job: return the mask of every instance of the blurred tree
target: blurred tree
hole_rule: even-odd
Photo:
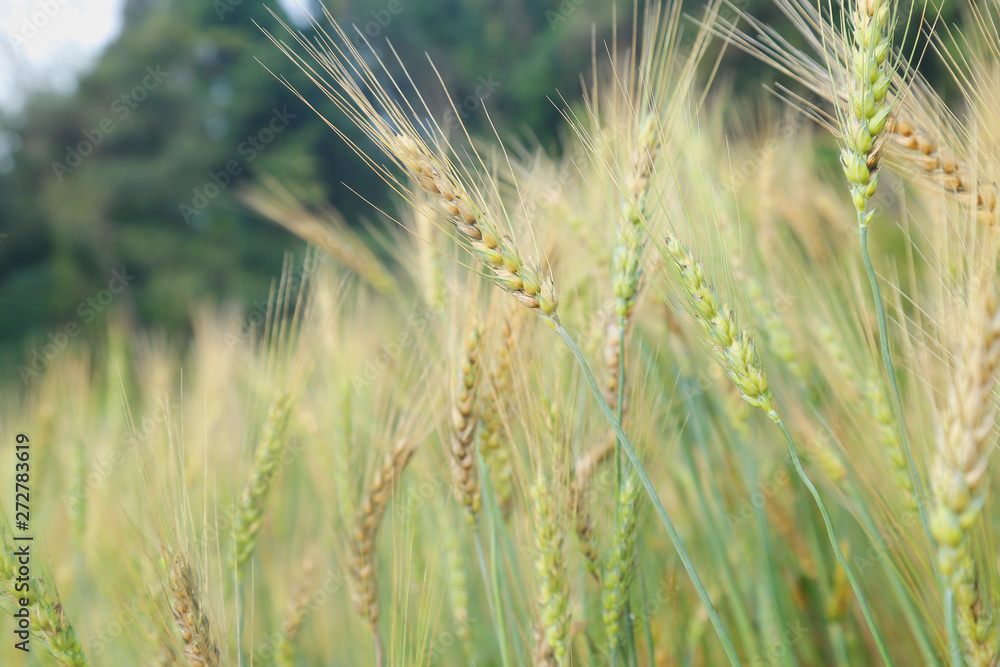
[[[195,302],[230,297],[259,300],[280,268],[283,249],[297,246],[287,234],[253,217],[232,197],[237,186],[255,174],[269,172],[316,201],[329,201],[350,219],[373,214],[369,205],[341,183],[345,181],[366,199],[394,209],[381,182],[322,121],[264,68],[285,77],[336,123],[337,112],[300,70],[278,52],[259,27],[287,40],[285,31],[260,0],[127,0],[122,35],[108,47],[71,97],[37,96],[21,116],[0,122],[2,144],[17,147],[13,167],[0,181],[0,287],[0,341],[19,341],[26,332],[44,332],[77,316],[77,306],[107,285],[113,269],[124,267],[134,278],[119,299],[144,323],[182,329]],[[502,129],[557,150],[560,95],[579,100],[579,73],[589,77],[593,38],[600,45],[610,34],[613,13],[607,3],[590,0],[440,0],[328,0],[328,10],[345,26],[353,25],[383,55],[398,82],[407,78],[384,44],[390,40],[434,114],[443,118],[451,100],[474,135],[492,132],[482,107]],[[742,72],[735,88],[758,88],[766,68],[730,50],[726,68]],[[753,0],[765,20],[778,20],[770,3]],[[623,36],[631,33],[628,7],[618,13]]]

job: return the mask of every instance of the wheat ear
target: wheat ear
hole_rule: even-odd
[[[950,194],[970,197],[970,202],[974,202],[978,222],[987,226],[996,226],[1000,213],[997,205],[1000,200],[996,185],[975,178],[971,175],[969,167],[930,133],[919,129],[913,123],[897,116],[892,126],[894,144],[899,148],[896,153],[904,160],[919,168],[918,173],[937,185]]]
[[[602,593],[603,621],[610,651],[615,651],[620,645],[623,618],[628,599],[628,593],[634,573],[634,568],[637,509],[640,488],[634,475],[628,473],[623,480],[617,501],[618,507],[617,512],[618,520],[602,577],[603,589]]]
[[[458,179],[451,176],[446,166],[437,166],[428,149],[407,135],[397,134],[394,139],[395,155],[426,192],[438,203],[442,212],[469,246],[470,250],[490,269],[489,279],[529,308],[536,310],[554,319],[558,301],[551,278],[544,277],[539,267],[524,259],[510,236],[502,235],[487,215],[478,210],[473,198]]]
[[[471,639],[469,612],[469,598],[467,564],[462,552],[461,543],[452,521],[449,519],[442,522],[443,542],[447,560],[447,593],[452,612],[452,616],[455,626],[455,633],[461,644],[467,660],[471,658],[473,649]]]
[[[612,257],[613,290],[616,301],[616,312],[622,322],[628,320],[635,306],[642,275],[640,260],[645,232],[644,227],[648,211],[647,194],[652,167],[659,150],[659,139],[655,115],[649,114],[641,122],[639,128],[639,145],[632,159],[632,172],[627,185],[627,194],[622,206],[618,228],[619,238]]]
[[[270,405],[261,433],[261,438],[256,451],[253,465],[240,497],[234,526],[235,544],[234,567],[240,574],[254,550],[262,524],[264,509],[274,480],[280,468],[279,462],[286,445],[286,434],[292,403],[290,396],[286,393],[282,393]]]
[[[848,67],[849,71],[846,107],[841,113],[841,132],[844,144],[841,154],[842,167],[849,182],[852,198],[862,227],[870,223],[873,212],[867,210],[868,203],[877,190],[879,170],[884,146],[884,132],[889,120],[891,109],[888,96],[894,73],[889,56],[891,48],[892,0],[855,0],[850,17],[850,26],[853,30]]]
[[[952,592],[957,611],[957,629],[963,641],[966,664],[970,667],[987,667],[992,664],[999,648],[997,627],[980,587],[980,576],[972,546],[972,533],[979,520],[988,486],[987,469],[993,448],[992,437],[996,408],[992,396],[1000,363],[1000,313],[995,278],[990,277],[975,285],[968,302],[968,320],[962,329],[952,382],[947,395],[947,404],[940,418],[937,453],[933,474],[934,505],[931,517],[931,527],[937,541],[939,570],[948,589]]]
[[[721,302],[714,288],[705,279],[703,266],[673,234],[665,236],[665,251],[680,275],[684,290],[696,319],[708,336],[714,350],[726,373],[740,391],[743,398],[752,405],[759,407],[769,414],[773,413],[770,389],[753,337],[748,331],[738,329],[734,316],[728,305]]]
[[[810,579],[817,579],[817,569],[810,550],[797,525],[795,518],[778,499],[772,496],[765,496],[765,510],[768,518],[780,537],[790,548],[800,566],[803,573]]]
[[[608,459],[615,450],[616,440],[612,437],[586,451],[576,460],[570,498],[575,530],[581,552],[585,559],[584,566],[597,582],[601,581],[599,558],[593,535],[593,523],[588,504],[594,475],[600,463]]]
[[[171,610],[184,644],[183,653],[186,663],[191,667],[214,667],[219,664],[220,652],[212,636],[209,620],[205,612],[197,585],[192,572],[185,558],[180,554],[172,559],[168,574],[171,593]]]
[[[456,500],[464,507],[470,520],[474,522],[481,506],[481,495],[477,470],[475,463],[475,440],[477,425],[477,419],[474,410],[479,378],[479,359],[482,328],[478,321],[473,321],[463,346],[456,391],[452,399],[450,427],[451,427],[449,458],[452,478]]]
[[[513,327],[514,314],[499,317],[499,336],[493,345],[492,364],[489,371],[487,392],[480,392],[480,413],[482,417],[480,428],[480,446],[483,457],[488,465],[491,479],[500,508],[505,518],[509,516],[513,506],[513,473],[511,461],[511,443],[507,442],[505,423],[514,391],[512,371],[513,356],[517,343],[517,335]]]
[[[22,602],[27,601],[29,631],[32,637],[39,639],[42,650],[64,667],[90,667],[76,633],[67,618],[57,593],[50,591],[48,585],[40,579],[30,578],[26,583],[19,573],[19,567],[8,541],[9,533],[4,521],[0,519],[0,599],[12,608],[22,607]]]
[[[828,511],[816,487],[803,468],[791,434],[773,407],[767,378],[751,334],[745,330],[738,330],[731,308],[721,302],[714,288],[705,279],[703,266],[674,235],[668,234],[665,239],[665,251],[680,275],[682,287],[692,312],[706,334],[721,365],[747,402],[761,408],[783,433],[797,473],[811,494],[823,518],[831,546],[854,591],[868,626],[884,664],[892,664],[863,592],[838,543]]]
[[[535,568],[539,578],[537,599],[540,615],[541,636],[544,640],[544,646],[550,648],[556,665],[568,664],[568,637],[570,617],[568,602],[569,590],[566,575],[564,521],[559,508],[565,506],[555,501],[552,480],[547,479],[540,469],[530,492],[534,509],[536,529],[536,546]],[[535,653],[544,653],[544,647],[540,645]]]
[[[348,574],[352,587],[352,599],[356,612],[366,619],[375,638],[376,664],[382,665],[382,647],[377,625],[380,611],[377,586],[377,569],[375,559],[375,548],[378,531],[392,495],[406,466],[415,451],[409,439],[402,438],[386,455],[381,466],[374,474],[371,483],[361,501],[351,535],[353,556],[348,569]]]
[[[295,644],[302,628],[309,616],[310,593],[315,565],[312,558],[307,558],[303,563],[302,574],[294,592],[289,601],[287,612],[281,626],[279,636],[274,648],[274,663],[276,667],[294,667],[296,663],[295,656]]]

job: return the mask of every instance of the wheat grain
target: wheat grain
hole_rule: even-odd
[[[850,26],[853,32],[849,62],[849,87],[845,108],[840,112],[841,132],[845,146],[841,154],[842,167],[851,187],[852,200],[857,210],[860,223],[864,226],[870,223],[873,213],[867,210],[868,203],[877,190],[880,164],[883,152],[884,134],[891,112],[888,96],[894,73],[890,60],[892,13],[892,0],[855,0],[853,10],[850,14]]]
[[[16,557],[16,552],[11,550],[8,540],[10,536],[4,519],[0,519],[0,599],[14,610],[24,609],[28,612],[27,625],[31,638],[37,638],[43,651],[64,667],[90,667],[74,629],[68,620],[58,595],[46,581],[23,574],[28,570],[22,557]],[[30,647],[30,642],[25,639],[25,645]]]
[[[220,653],[212,636],[210,624],[195,579],[185,558],[179,554],[172,558],[168,576],[171,594],[171,610],[183,642],[183,653],[186,663],[191,667],[214,667],[219,664]]]
[[[923,178],[940,187],[947,193],[964,197],[973,205],[978,222],[986,226],[996,226],[1000,212],[997,206],[1000,196],[996,185],[974,177],[968,164],[929,131],[916,128],[916,124],[898,115],[891,126],[896,154],[905,162],[917,167],[914,172],[918,178]]]
[[[640,488],[633,474],[629,474],[623,480],[619,494],[617,512],[618,520],[602,577],[603,589],[602,593],[603,621],[608,641],[609,649],[613,651],[620,645],[623,618],[628,599],[628,593],[634,573],[634,568],[637,509]]]
[[[381,466],[376,471],[361,501],[351,534],[352,558],[348,568],[352,599],[356,612],[366,619],[376,640],[376,662],[381,665],[382,651],[377,625],[380,613],[375,555],[376,540],[381,523],[395,489],[404,470],[415,450],[410,440],[401,437],[386,455]]]
[[[450,422],[451,433],[450,437],[449,460],[455,498],[464,508],[470,521],[474,522],[481,505],[481,496],[477,468],[475,464],[475,442],[477,418],[473,411],[479,382],[479,361],[482,326],[474,319],[466,338],[459,361],[459,370],[457,387],[452,399]]]
[[[536,553],[534,564],[539,579],[537,597],[544,645],[551,649],[555,665],[564,665],[568,663],[568,636],[570,617],[568,603],[569,591],[566,576],[564,522],[559,509],[562,505],[556,500],[551,480],[539,469],[531,494],[535,520],[535,541]]]
[[[970,291],[965,325],[962,329],[956,356],[956,365],[940,422],[932,486],[934,502],[931,517],[931,526],[938,543],[938,566],[946,586],[952,591],[957,609],[958,631],[963,640],[965,660],[970,667],[990,667],[1000,647],[996,623],[983,595],[978,567],[972,545],[972,530],[979,521],[988,485],[987,469],[993,449],[992,438],[996,408],[992,396],[1000,363],[1000,309],[994,275],[977,280]]]
[[[281,467],[279,463],[286,446],[286,432],[292,405],[290,396],[286,393],[282,393],[270,405],[261,433],[261,438],[256,451],[253,465],[239,500],[234,527],[235,550],[234,563],[235,569],[241,572],[254,550],[262,524],[264,509],[274,480]]]
[[[740,391],[743,398],[752,405],[759,407],[770,415],[774,415],[769,386],[752,334],[744,330],[739,330],[732,312],[728,305],[722,304],[714,288],[706,280],[701,262],[695,259],[675,235],[668,234],[665,239],[665,251],[679,273],[684,292],[693,314],[708,336],[714,350],[726,373]]]

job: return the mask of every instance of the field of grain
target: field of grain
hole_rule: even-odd
[[[289,255],[266,303],[247,311],[200,309],[190,340],[139,330],[113,318],[98,346],[52,337],[41,372],[27,361],[11,371],[0,404],[2,664],[44,665],[813,665],[997,665],[1000,646],[995,384],[1000,360],[1000,285],[997,270],[1000,44],[995,0],[975,0],[961,26],[935,25],[933,11],[885,0],[853,0],[844,6],[775,0],[801,33],[784,35],[728,4],[636,6],[635,30],[598,45],[580,98],[552,95],[565,118],[564,151],[554,157],[522,137],[467,135],[456,112],[440,119],[427,112],[406,73],[427,63],[397,63],[392,50],[323,15],[311,31],[270,35],[275,47],[317,84],[295,92],[339,132],[352,122],[368,139],[352,146],[399,196],[385,227],[357,226],[332,210],[301,205],[294,185],[277,174],[242,191],[243,204],[311,244],[304,256]],[[733,106],[713,64],[723,48],[745,50],[773,66],[784,83]],[[921,56],[949,70],[964,97],[946,103],[915,70]],[[21,524],[15,495],[23,481],[31,519]],[[21,627],[30,639],[30,658],[16,648]]]

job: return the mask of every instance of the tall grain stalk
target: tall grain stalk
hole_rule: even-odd
[[[558,300],[552,278],[543,274],[540,265],[523,257],[505,219],[506,212],[498,208],[482,190],[493,184],[474,185],[468,169],[456,165],[458,153],[436,123],[431,122],[434,147],[428,144],[425,122],[405,100],[401,106],[395,93],[401,89],[383,65],[379,75],[367,64],[372,57],[382,65],[377,53],[365,42],[369,53],[361,54],[350,35],[327,13],[335,38],[313,19],[312,24],[318,35],[315,43],[289,27],[275,14],[276,20],[291,34],[298,45],[316,64],[306,61],[298,52],[265,31],[273,43],[315,81],[335,106],[408,176],[409,186],[383,167],[356,144],[347,140],[355,151],[395,189],[415,203],[419,198],[412,188],[420,188],[439,208],[439,216],[486,270],[484,277],[535,313],[556,331],[573,353],[602,412],[618,438],[666,530],[733,665],[740,665],[739,658],[677,531],[644,468],[614,412],[609,407],[582,351],[560,322],[557,314]],[[392,93],[379,82],[383,74],[392,81]],[[474,158],[487,173],[485,163],[472,147]],[[284,79],[291,91],[308,105],[308,101]],[[398,65],[405,71],[405,65],[397,58]]]
[[[719,362],[747,402],[761,409],[778,426],[785,438],[796,472],[812,496],[823,518],[832,548],[853,588],[877,648],[885,665],[892,664],[873,619],[866,599],[839,545],[827,509],[814,484],[802,466],[794,441],[773,405],[768,379],[758,354],[753,336],[749,331],[740,329],[728,304],[722,303],[713,286],[707,282],[703,266],[673,234],[668,234],[665,239],[663,253],[674,266],[680,277],[681,289],[695,318],[701,326]]]
[[[922,525],[930,543],[934,544],[924,500],[924,490],[916,463],[911,450],[902,404],[890,351],[883,302],[868,246],[868,229],[874,214],[874,209],[869,210],[869,202],[877,191],[879,174],[892,107],[888,96],[895,72],[891,55],[892,46],[891,35],[895,22],[895,0],[854,0],[849,25],[853,32],[847,64],[849,72],[846,104],[838,113],[844,145],[841,154],[842,167],[849,184],[860,232],[860,249],[871,287],[878,322],[880,346],[884,370],[893,392],[895,414],[914,490],[915,499]]]

